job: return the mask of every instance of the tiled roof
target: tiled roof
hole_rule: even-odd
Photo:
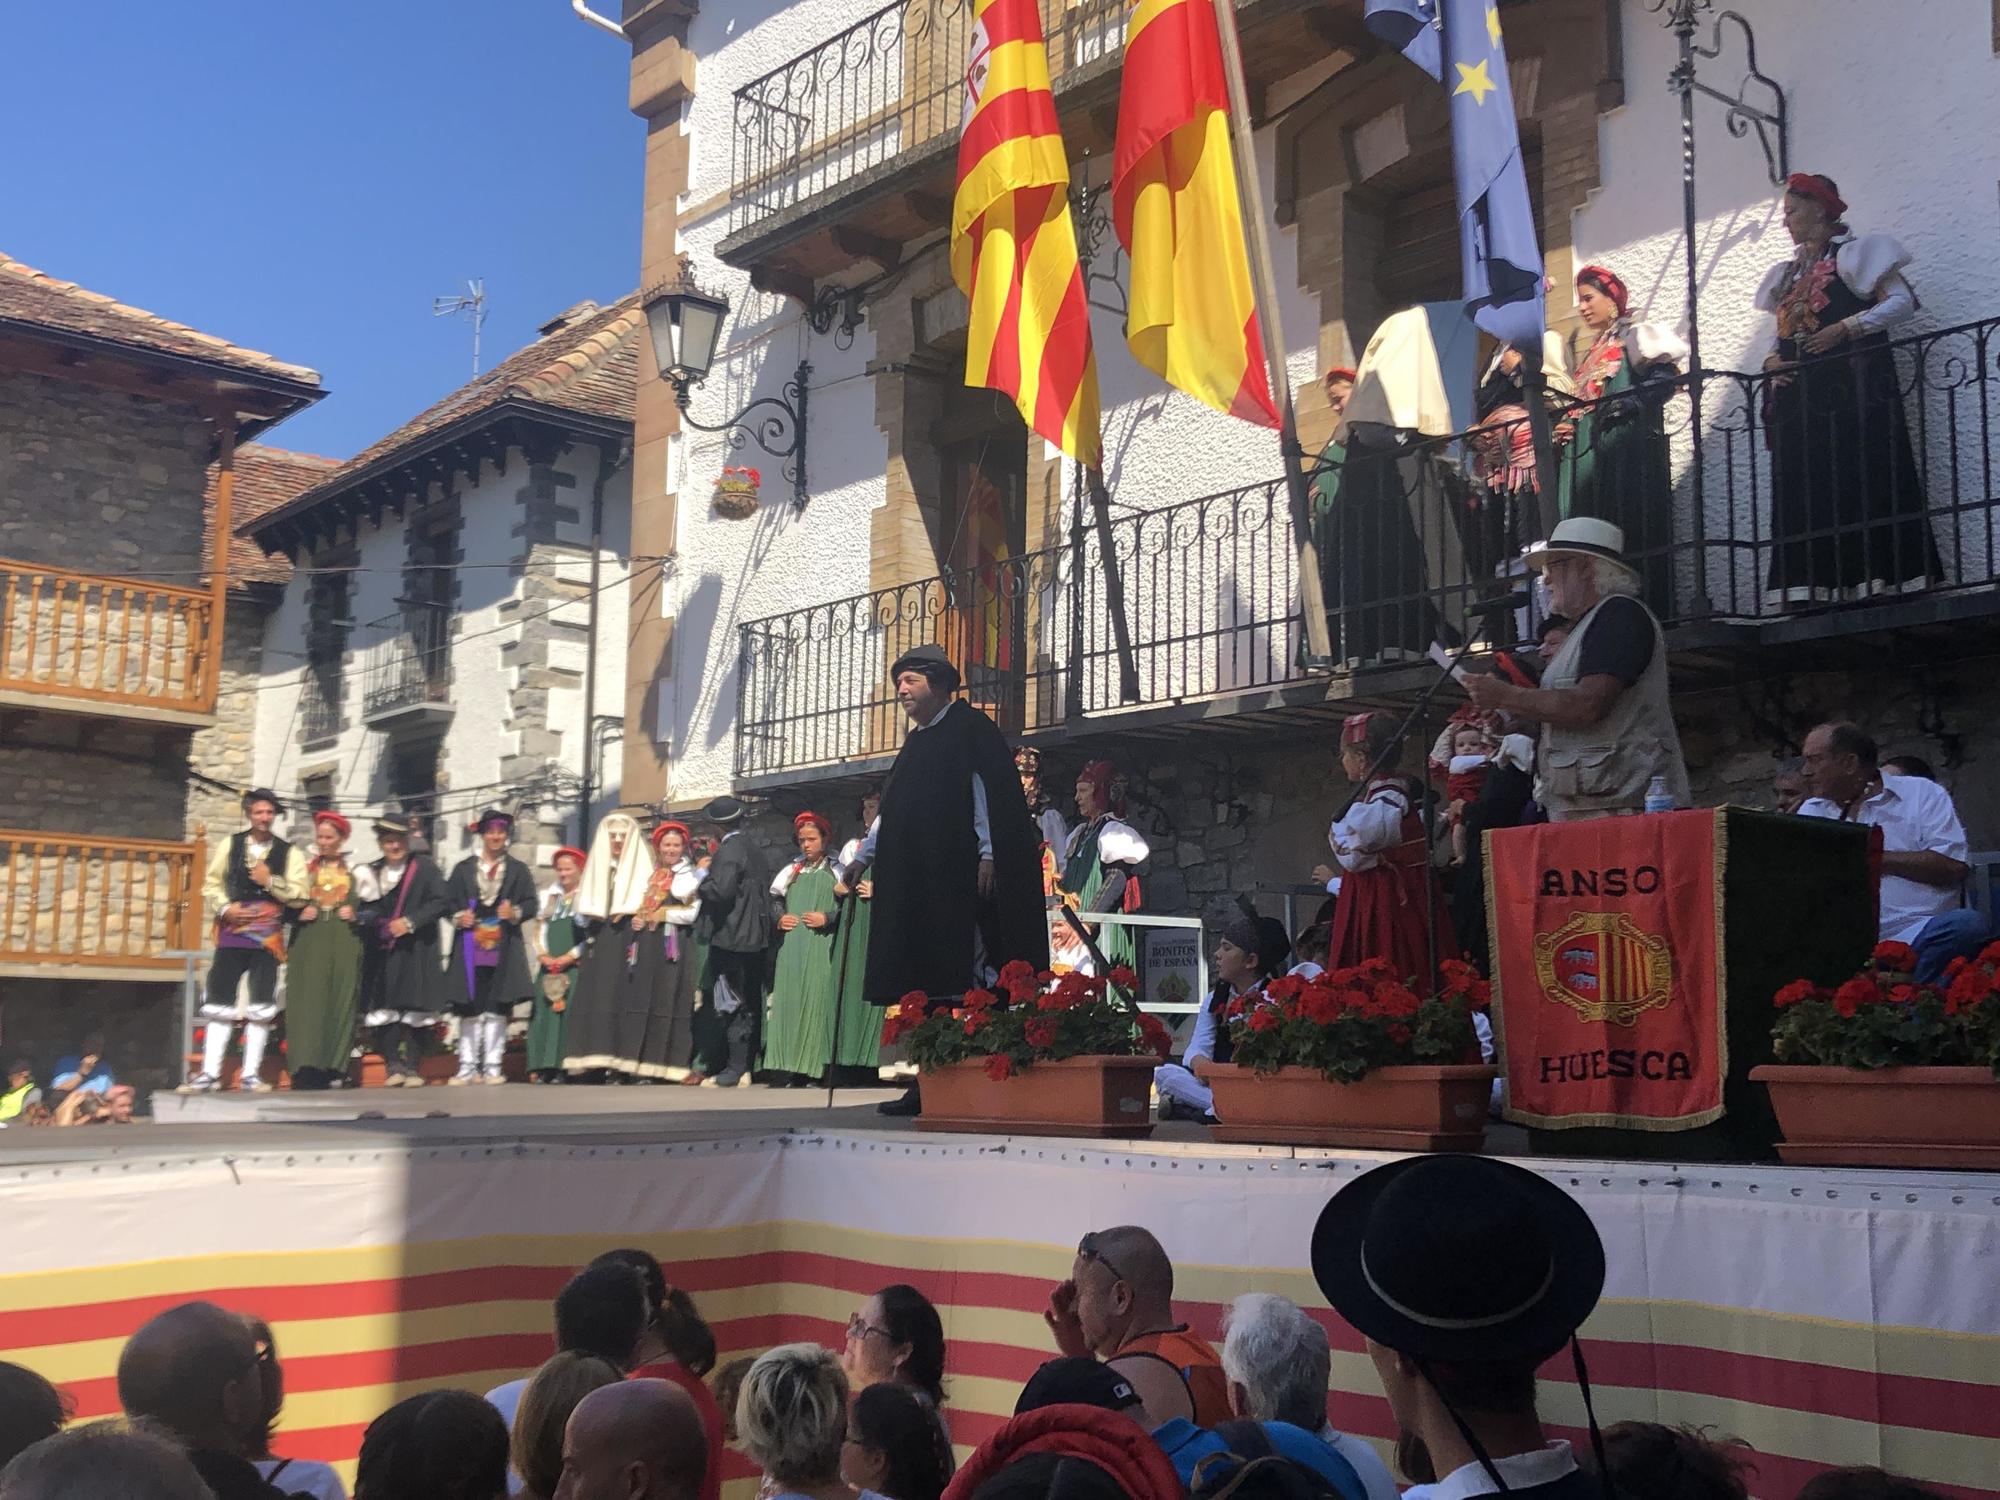
[[[317,385],[320,378],[317,372],[235,344],[54,277],[0,253],[0,317],[61,331],[92,336],[146,351],[169,353],[254,375]]]
[[[260,546],[241,535],[241,528],[295,498],[341,466],[338,459],[247,443],[236,450],[234,470],[236,479],[232,500],[232,531],[229,566],[230,586],[238,588],[258,584],[284,585],[293,570],[287,556],[267,554]],[[216,495],[217,466],[210,466],[204,506],[205,524],[212,528]]]
[[[511,399],[525,400],[590,416],[630,422],[633,417],[639,338],[645,324],[637,292],[608,307],[591,311],[570,324],[535,341],[438,402],[356,455],[314,489],[313,498],[338,492],[349,478],[376,465],[430,434]]]

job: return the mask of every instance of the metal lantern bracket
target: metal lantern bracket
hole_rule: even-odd
[[[806,442],[810,363],[802,359],[781,397],[765,397],[751,402],[731,418],[713,426],[693,419],[689,412],[691,390],[701,380],[672,379],[681,425],[701,433],[726,434],[729,449],[740,452],[752,438],[770,457],[783,461],[782,474],[792,482],[794,511],[802,514],[808,499]]]
[[[1674,5],[1667,25],[1688,40],[1685,55],[1669,76],[1669,91],[1681,97],[1691,90],[1726,106],[1725,127],[1733,137],[1741,139],[1754,130],[1767,161],[1767,175],[1773,187],[1783,187],[1789,172],[1788,101],[1781,85],[1758,68],[1755,35],[1747,18],[1731,9],[1716,16],[1707,46],[1694,43],[1695,14],[1706,2],[1691,5],[1684,0]],[[1695,58],[1714,59],[1722,54],[1724,25],[1733,22],[1741,33],[1746,69],[1733,94],[1698,80],[1695,73]]]

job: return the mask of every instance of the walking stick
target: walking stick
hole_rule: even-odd
[[[827,1106],[830,1110],[834,1105],[835,1081],[848,968],[853,946],[851,922],[860,899],[857,891],[851,885],[847,895],[841,899],[840,916],[841,928],[838,940],[842,939],[841,960],[836,972],[836,988],[827,1073]]]

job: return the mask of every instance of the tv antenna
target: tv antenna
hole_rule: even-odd
[[[433,316],[458,316],[466,318],[472,326],[472,374],[479,375],[481,362],[481,332],[487,313],[483,277],[469,279],[466,283],[467,293],[463,295],[433,298]]]

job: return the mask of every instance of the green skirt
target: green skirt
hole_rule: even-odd
[[[295,1076],[305,1068],[344,1074],[350,1067],[362,955],[361,941],[351,925],[329,915],[301,925],[288,954],[286,977],[286,1057],[288,1070]]]

